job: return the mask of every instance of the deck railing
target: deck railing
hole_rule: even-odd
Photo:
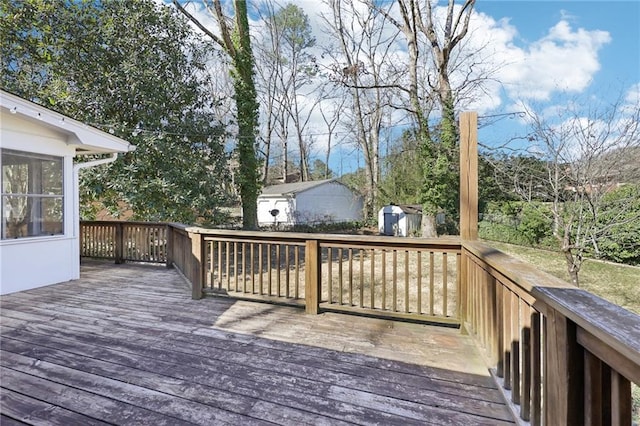
[[[485,352],[489,364],[506,389],[513,404],[518,407],[519,416],[533,425],[575,425],[592,424],[631,425],[632,419],[631,381],[640,386],[640,317],[600,298],[478,242],[464,242],[462,254],[462,307],[463,327],[474,336]]]
[[[80,225],[80,252],[82,257],[114,259],[116,263],[121,263],[126,261],[156,263],[166,263],[168,250],[167,236],[169,228],[167,224],[146,222],[98,221],[82,221]]]
[[[455,324],[459,324],[457,294],[459,290],[460,244],[458,240],[423,240],[319,234],[254,232],[204,229],[173,224],[170,228],[170,238],[174,248],[171,261],[193,284],[193,297],[198,298],[207,293],[244,299],[257,300],[303,306],[310,312],[324,310],[357,312],[361,314]]]
[[[158,224],[86,222],[82,224],[82,255],[112,258],[118,261],[150,261],[175,266],[192,285],[192,297],[197,299],[208,293],[230,297],[305,306],[306,312],[335,311],[460,325],[463,331],[472,335],[486,355],[487,363],[505,390],[518,416],[534,425],[631,424],[631,381],[640,385],[640,317],[478,242],[332,235],[211,230],[175,224]]]

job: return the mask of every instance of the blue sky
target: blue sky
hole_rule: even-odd
[[[512,42],[518,47],[527,50],[549,36],[550,29],[562,22],[568,25],[573,36],[577,37],[580,31],[586,39],[590,33],[595,38],[600,37],[602,41],[598,47],[596,42],[591,47],[591,57],[588,46],[577,55],[567,59],[558,64],[559,74],[564,70],[568,72],[581,68],[585,70],[582,76],[588,78],[588,82],[567,92],[556,90],[549,93],[549,98],[542,100],[536,99],[536,105],[560,105],[574,97],[582,100],[590,98],[613,102],[630,91],[640,83],[640,1],[485,1],[479,0],[476,5],[476,11],[490,16],[497,20],[504,19],[518,31]],[[510,136],[524,133],[526,129],[519,120],[502,120],[480,130],[480,139],[487,144],[498,144]],[[499,108],[483,113],[494,114],[518,110],[517,106],[509,106],[509,101],[516,101],[514,94],[502,93],[504,104]],[[597,65],[597,70],[586,70]],[[562,41],[556,39],[555,43],[561,45]],[[527,84],[514,80],[514,84]],[[588,63],[595,60],[596,64]]]
[[[476,11],[488,14],[496,19],[507,18],[511,24],[517,28],[518,35],[514,42],[523,47],[546,36],[550,28],[562,20],[566,21],[575,29],[581,28],[590,31],[599,30],[607,32],[610,36],[610,42],[606,43],[598,53],[598,58],[601,68],[594,76],[592,89],[597,89],[602,85],[609,85],[613,83],[632,84],[640,81],[640,0],[616,1],[521,1],[517,0],[503,1],[487,1],[479,0],[476,4]]]

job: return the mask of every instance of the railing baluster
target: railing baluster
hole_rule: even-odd
[[[298,299],[299,297],[299,271],[300,267],[299,258],[300,247],[298,246],[294,246],[294,254],[295,274],[294,278],[295,282],[295,298]]]
[[[521,299],[520,304],[520,312],[521,332],[522,364],[521,369],[522,373],[521,382],[521,419],[529,421],[531,413],[531,381],[532,377],[531,342],[531,307]]]
[[[217,284],[218,290],[222,290],[222,274],[223,258],[222,241],[218,241],[217,248],[218,246],[218,273],[217,277],[218,281]]]
[[[290,246],[289,245],[285,245],[285,293],[286,293],[285,297],[290,297],[290,258],[289,260],[290,254],[289,250]]]
[[[225,244],[226,254],[225,252],[226,268],[226,290],[230,292],[230,277],[231,279],[230,270],[230,243],[228,240]]]
[[[430,250],[429,257],[429,315],[433,316],[434,314],[435,297],[434,280],[435,277],[434,252]]]
[[[515,404],[520,404],[521,399],[520,396],[520,344],[519,299],[518,295],[511,293],[512,317],[511,332],[512,340],[511,344],[512,368],[511,372],[512,382],[512,387],[511,391],[512,401]]]
[[[410,305],[409,300],[409,251],[405,250],[405,257],[404,261],[405,265],[405,272],[404,270],[405,276],[405,296],[404,305],[405,303],[404,309],[405,313],[409,313],[410,309],[409,310]]]
[[[443,299],[443,310],[442,314],[444,317],[448,316],[448,260],[447,253],[443,251],[442,255],[443,285],[442,295]]]
[[[255,243],[250,243],[250,253],[251,257],[250,262],[251,286],[251,294],[255,294],[256,293],[255,286]]]
[[[268,279],[268,291],[267,293],[270,297],[273,293],[272,284],[272,276],[273,272],[272,263],[272,244],[270,243],[266,246],[268,247],[267,254]]]
[[[615,371],[611,371],[611,418],[606,420],[610,420],[612,425],[628,425],[632,424],[632,403],[631,382],[625,377]]]
[[[422,250],[416,251],[417,261],[417,313],[422,315]]]
[[[375,250],[370,248],[370,304],[370,308],[375,310],[375,254]]]
[[[328,303],[334,303],[332,292],[333,286],[333,259],[332,261],[333,253],[333,248],[328,246],[327,251],[327,285]]]
[[[541,425],[541,390],[542,379],[541,356],[541,315],[533,307],[530,309],[531,323],[531,335],[530,333],[531,343],[530,347],[531,355],[531,392],[530,390],[531,399],[530,422],[531,426],[537,426]]]
[[[343,249],[339,247],[338,252],[339,261],[338,266],[339,290],[339,304],[343,306],[343,253]]]
[[[276,244],[277,271],[276,278],[277,296],[281,298],[281,244]]]
[[[511,346],[512,336],[512,316],[511,293],[509,289],[505,288],[503,292],[503,300],[502,298],[504,320],[503,323],[503,345],[504,375],[504,388],[508,390],[512,390],[512,378],[511,374],[512,368]]]
[[[353,306],[354,305],[353,300],[353,249],[349,247],[348,252],[348,288],[349,306]]]
[[[392,308],[393,312],[397,312],[397,250],[393,248],[392,255],[392,293]]]
[[[381,253],[382,259],[381,258],[382,268],[381,274],[382,276],[382,310],[386,310],[386,290],[387,292],[386,285],[386,249],[382,249]]]
[[[364,296],[364,260],[363,251],[362,249],[358,249],[359,261],[359,276],[360,280],[359,295],[359,308],[363,308],[364,304],[364,300],[363,302]]]
[[[235,242],[233,243],[234,247],[234,275],[235,291],[238,292],[239,290],[239,284],[238,279],[239,281],[238,260],[238,244],[239,243]]]
[[[263,248],[264,244],[260,243],[258,246],[258,250],[259,264],[258,268],[259,280],[259,294],[262,295],[264,294],[264,288],[263,265],[264,261],[263,252]]]

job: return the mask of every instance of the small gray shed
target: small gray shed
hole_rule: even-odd
[[[311,224],[356,221],[362,220],[362,214],[363,204],[361,198],[343,184],[334,179],[325,180],[291,183],[265,187],[257,201],[258,226],[278,225],[291,226],[298,224]]]
[[[421,229],[422,209],[422,205],[400,205],[390,204],[381,208],[378,215],[379,229],[380,234],[392,236],[399,236],[403,237],[419,235]]]

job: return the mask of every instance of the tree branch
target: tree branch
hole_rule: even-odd
[[[178,0],[172,0],[172,2],[177,9],[195,25],[209,37],[215,42],[219,45],[225,50],[227,49],[224,43],[221,39],[200,23],[200,21],[191,14],[180,4]]]

